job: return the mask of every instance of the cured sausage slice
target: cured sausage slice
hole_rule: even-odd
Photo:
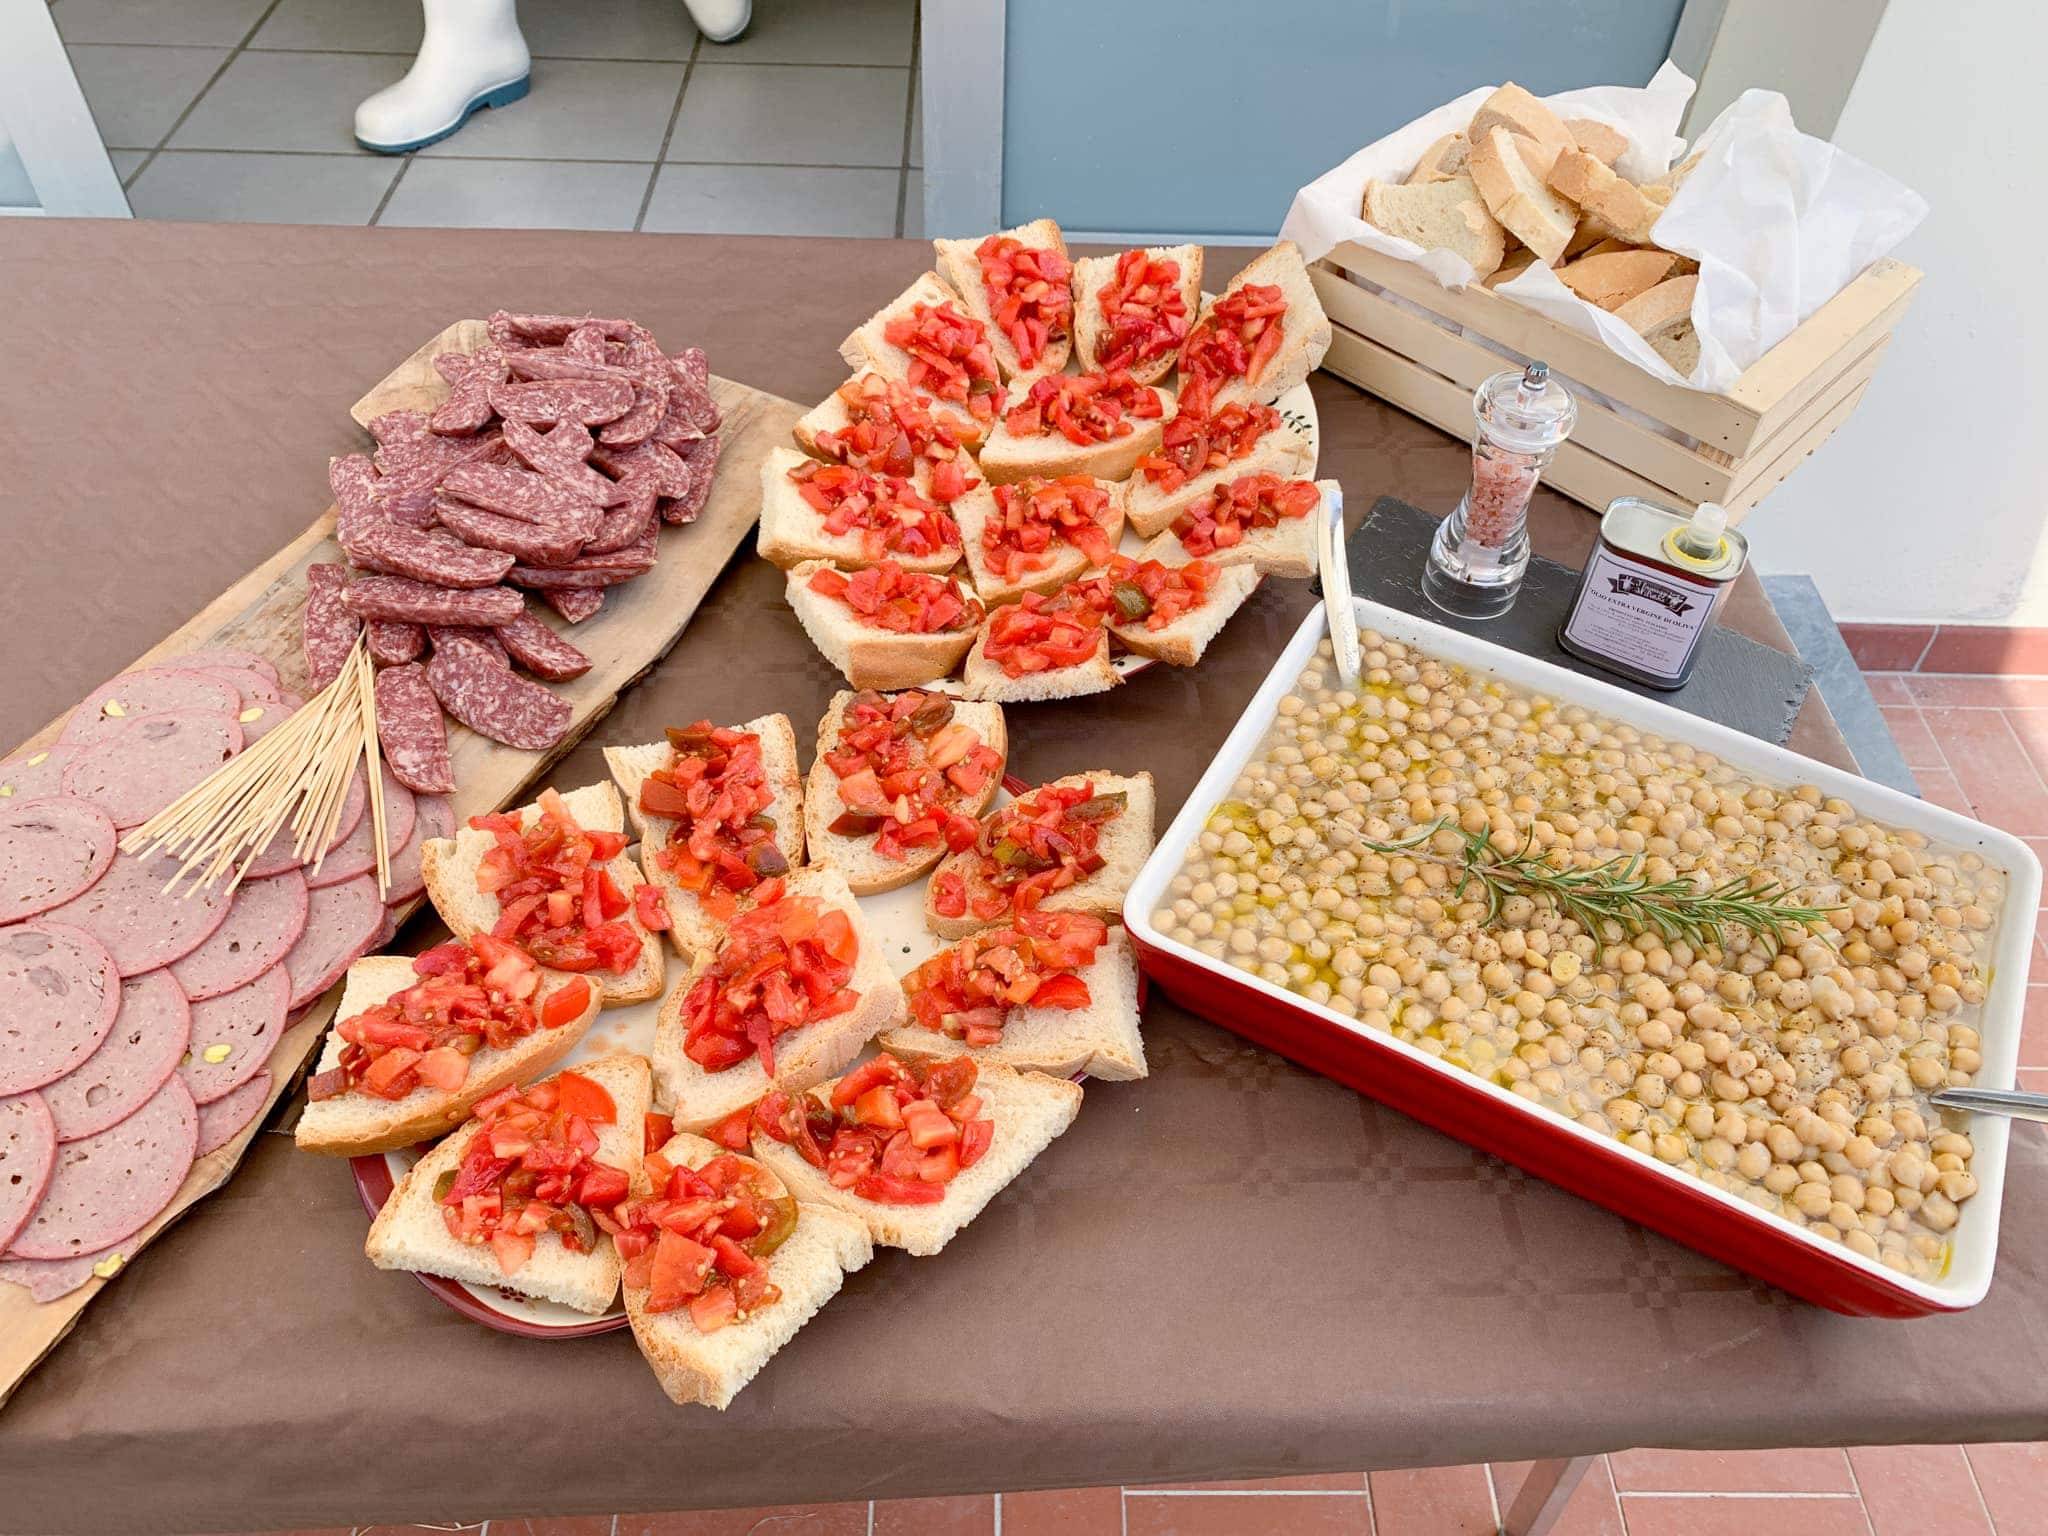
[[[495,345],[486,345],[473,354],[443,354],[434,358],[434,366],[450,384],[450,396],[431,413],[427,421],[431,432],[446,435],[464,435],[476,432],[489,422],[492,410],[490,391],[508,378],[505,357]]]
[[[373,876],[362,876],[310,891],[307,926],[287,956],[283,967],[290,977],[288,1008],[297,1008],[316,999],[344,974],[349,964],[365,953],[380,924],[384,905]],[[199,1025],[195,1020],[195,1039]]]
[[[374,871],[376,862],[373,825],[375,820],[367,810],[349,836],[330,853],[319,871],[305,877],[308,887],[319,888]],[[388,765],[380,764],[386,816],[386,847],[394,858],[411,836],[415,815],[414,795],[391,772]]]
[[[616,551],[599,555],[585,554],[559,567],[514,566],[509,579],[518,585],[536,589],[559,587],[601,587],[619,584],[651,569],[656,562],[658,550],[656,528],[652,524],[640,538]]]
[[[242,748],[243,732],[233,716],[182,709],[135,717],[121,733],[86,746],[66,768],[63,777],[66,793],[97,805],[119,829],[139,826],[210,774]]]
[[[426,668],[416,663],[382,670],[374,681],[379,740],[384,760],[399,781],[420,794],[448,794],[456,787],[441,706],[428,682]]]
[[[435,502],[436,515],[444,525],[481,551],[487,550],[507,563],[503,576],[518,563],[553,565],[572,559],[584,545],[586,531],[569,525],[542,525],[493,512],[440,495]],[[602,516],[594,504],[584,503],[592,513]]]
[[[617,484],[624,494],[619,504],[606,512],[596,531],[584,544],[582,553],[588,555],[614,553],[635,543],[644,537],[652,525],[660,503],[659,491],[654,475],[637,467]]]
[[[385,413],[367,423],[367,429],[382,448],[417,441],[430,435],[426,413],[417,409],[403,408]]]
[[[167,894],[163,888],[177,873],[179,861],[161,853],[141,857],[119,850],[105,874],[86,891],[23,927],[42,921],[75,925],[97,940],[111,957],[120,975],[130,976],[168,965],[192,952],[223,924],[232,901],[223,883],[195,888],[189,880]],[[21,929],[0,930],[0,940]]]
[[[590,499],[604,505],[612,495],[612,482],[588,465],[595,442],[588,429],[577,422],[560,422],[545,434],[518,420],[508,420],[503,425],[504,443],[521,462]]]
[[[462,643],[438,648],[427,665],[427,680],[446,711],[474,731],[507,745],[530,751],[544,751],[558,744],[566,734],[574,712],[570,704],[545,687],[519,677],[478,644]]]
[[[17,922],[65,902],[91,886],[113,861],[116,841],[115,826],[102,810],[87,801],[59,796],[32,800],[0,800],[0,925]]]
[[[272,1080],[267,1070],[218,1099],[198,1107],[198,1133],[195,1157],[202,1157],[228,1143],[260,1114],[268,1101]]]
[[[178,1067],[189,1042],[192,1008],[168,970],[157,970],[121,982],[118,1012],[112,1030],[93,1054],[76,1069],[40,1090],[61,1142],[76,1141],[113,1127],[151,1099]]]
[[[4,1252],[36,1207],[50,1179],[56,1159],[57,1139],[51,1115],[40,1095],[32,1092],[0,1099],[0,1252]],[[0,1279],[10,1278],[0,1268]]]
[[[399,905],[421,894],[424,888],[421,864],[421,847],[429,839],[454,837],[457,821],[447,799],[440,795],[415,796],[415,818],[411,834],[404,846],[391,859],[391,884],[385,895],[387,909],[395,913]],[[382,948],[381,942],[372,948]]]
[[[557,681],[570,679],[581,675],[592,667],[589,658],[530,613],[525,613],[509,625],[494,631],[513,661],[540,678]]]
[[[189,1000],[200,1002],[244,986],[284,958],[305,926],[308,909],[307,880],[296,868],[261,879],[246,880],[235,889],[227,919],[204,943],[167,969]]]
[[[66,1260],[107,1247],[134,1233],[162,1212],[175,1196],[194,1158],[197,1140],[197,1110],[181,1079],[174,1073],[147,1103],[113,1127],[87,1138],[62,1145],[44,1196],[13,1243],[9,1257]]]
[[[492,549],[471,547],[460,539],[420,531],[380,515],[365,523],[344,546],[352,561],[362,569],[446,588],[487,588],[499,582],[513,561]]]
[[[631,383],[624,379],[604,380],[554,380],[499,384],[490,389],[489,404],[503,417],[533,424],[550,424],[568,419],[592,427],[618,419],[631,408],[635,396]]]
[[[487,329],[493,341],[502,346],[562,345],[579,327],[596,327],[609,339],[625,340],[636,327],[631,320],[515,312],[500,310],[493,313],[487,321]]]
[[[425,634],[420,625],[393,621],[377,620],[368,622],[365,629],[366,646],[373,660],[382,666],[398,665],[418,659],[425,649]]]
[[[605,599],[605,588],[561,588],[545,590],[539,595],[559,614],[572,625],[584,622],[602,609]]]
[[[677,386],[672,393],[672,408],[703,435],[716,433],[722,423],[722,416],[711,394],[708,356],[702,348],[691,346],[684,348],[671,358],[673,378]]]
[[[341,593],[341,601],[349,612],[361,618],[385,619],[434,625],[474,625],[490,627],[510,622],[524,610],[519,593],[503,587],[460,589],[431,585],[397,576],[372,575],[354,582]]]
[[[677,450],[679,456],[690,469],[691,483],[687,493],[663,509],[664,520],[672,524],[684,524],[695,520],[702,512],[708,500],[721,451],[722,438],[708,437]]]
[[[668,384],[659,378],[643,376],[634,380],[635,398],[633,407],[624,415],[602,428],[601,437],[605,443],[623,446],[631,446],[648,440],[667,412],[670,396]]]
[[[62,795],[62,770],[76,754],[77,748],[58,744],[0,761],[0,801]]]
[[[89,933],[67,924],[38,918],[0,931],[0,1094],[13,1095],[56,1081],[89,1058],[111,1031],[120,1000],[115,958]]]
[[[516,349],[507,355],[512,375],[521,380],[620,380],[632,382],[633,372],[625,367],[573,354],[565,349]]]
[[[530,470],[498,465],[464,465],[450,471],[439,484],[444,495],[459,498],[487,511],[541,526],[573,528],[586,538],[595,527],[599,507],[590,498],[549,477]]]
[[[302,619],[302,643],[314,689],[325,688],[338,676],[360,631],[360,618],[345,606],[342,599],[347,585],[347,572],[341,564],[322,562],[307,566],[308,593]]]
[[[496,629],[446,626],[429,629],[429,638],[436,650],[467,644],[482,647],[499,665],[511,667],[511,657],[499,638]]]
[[[286,965],[273,967],[240,988],[192,1005],[189,1047],[178,1070],[195,1103],[207,1104],[235,1090],[262,1070],[284,1029],[294,986]]]
[[[680,498],[689,495],[692,483],[692,472],[688,463],[676,450],[657,441],[649,441],[627,449],[599,447],[595,456],[604,468],[620,476],[622,481],[637,473],[651,476],[658,492],[663,497]]]
[[[371,522],[379,520],[382,515],[376,503],[377,471],[369,458],[359,453],[329,459],[329,485],[336,502],[336,540],[347,550]]]
[[[81,703],[68,720],[59,740],[66,744],[83,746],[122,734],[137,717],[173,710],[195,711],[231,717],[240,710],[240,697],[231,685],[201,671],[153,667],[123,674],[99,686]]]

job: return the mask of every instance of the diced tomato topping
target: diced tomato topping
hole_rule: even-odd
[[[884,561],[874,566],[850,572],[829,568],[814,571],[808,582],[810,589],[849,608],[858,623],[889,633],[921,635],[959,631],[979,624],[984,611],[980,602],[947,578],[905,571],[893,561]]]
[[[1009,410],[1004,419],[1007,430],[1017,437],[1033,437],[1057,432],[1075,445],[1085,446],[1130,436],[1139,420],[1157,420],[1164,415],[1163,397],[1158,390],[1137,384],[1127,369],[1078,375],[1046,375],[1033,382],[1025,398]]]
[[[586,1010],[591,1000],[592,989],[588,980],[582,977],[573,977],[560,985],[543,999],[540,1009],[540,1021],[544,1027],[557,1028],[572,1022]]]
[[[643,1129],[643,1155],[657,1154],[675,1135],[671,1115],[650,1111],[644,1116]]]
[[[750,1145],[750,1133],[755,1107],[750,1104],[728,1116],[706,1133],[706,1138],[721,1146],[734,1151],[744,1151]]]
[[[1016,1007],[1085,1008],[1092,1001],[1088,985],[1076,972],[1090,964],[1107,937],[1107,924],[1089,913],[1024,910],[1009,923],[975,933],[920,965],[904,981],[912,1021],[974,1047],[997,1044],[1009,1012]]]
[[[824,531],[834,537],[857,537],[863,559],[874,562],[890,555],[921,559],[960,548],[960,533],[949,511],[922,493],[908,478],[873,474],[853,466],[806,460],[787,471],[802,497],[820,516]]]
[[[947,1184],[989,1148],[995,1130],[981,1099],[970,1092],[979,1073],[972,1059],[964,1056],[941,1062],[905,1064],[885,1052],[847,1074],[826,1096],[821,1088],[799,1100],[772,1094],[756,1108],[757,1131],[792,1146],[836,1187],[880,1204],[928,1204],[943,1200]]]
[[[1243,476],[1202,496],[1173,522],[1172,529],[1186,551],[1199,559],[1240,544],[1248,533],[1278,525],[1283,520],[1305,517],[1319,506],[1322,495],[1312,480],[1298,479],[1288,480],[1270,473]]]
[[[769,1278],[769,1259],[795,1229],[799,1209],[777,1179],[753,1160],[727,1152],[694,1169],[655,1161],[646,1165],[650,1195],[626,1200],[623,1192],[602,1223],[612,1233],[624,1267],[624,1284],[633,1291],[645,1290],[644,1307],[651,1314],[687,1309],[699,1331],[714,1331],[780,1299],[780,1291]],[[751,1110],[741,1114],[740,1149],[748,1144],[744,1128]]]
[[[1050,342],[1063,339],[1070,333],[1072,316],[1071,263],[1059,249],[1028,247],[1011,235],[990,235],[975,250],[996,325],[1010,339],[1023,370],[1035,369]]]
[[[1165,629],[1202,604],[1221,573],[1221,568],[1205,560],[1195,560],[1180,566],[1169,566],[1154,560],[1138,561],[1119,554],[1112,555],[1105,573],[1068,584],[1063,593],[1072,602],[1091,606],[1109,625],[1128,626],[1139,624],[1152,631]]]
[[[962,314],[950,299],[937,305],[916,302],[909,313],[886,320],[883,340],[909,354],[908,384],[939,399],[964,404],[976,419],[990,423],[1003,409],[1004,395],[992,346],[981,321]]]
[[[933,878],[932,893],[934,909],[940,916],[955,918],[965,917],[967,910],[967,897],[964,878],[956,871],[942,871]]]
[[[575,1071],[564,1071],[556,1075],[557,1106],[561,1113],[579,1116],[593,1124],[610,1124],[616,1121],[616,1106],[608,1091],[591,1079]]]
[[[998,514],[985,522],[981,543],[984,563],[998,580],[1014,584],[1052,566],[1054,546],[1065,545],[1081,549],[1092,566],[1106,564],[1112,551],[1107,529],[1112,515],[1109,491],[1088,476],[1069,476],[1051,480],[1032,478],[993,488]]]
[[[501,914],[490,936],[514,946],[544,966],[567,971],[601,970],[620,975],[636,965],[644,940],[626,918],[633,904],[605,867],[626,848],[625,833],[586,830],[579,825],[558,792],[549,788],[540,795],[538,812],[525,826],[511,813],[471,817],[470,827],[491,833],[496,841],[479,862],[476,889],[497,899]]]
[[[1283,425],[1282,419],[1272,407],[1254,402],[1232,402],[1207,415],[1184,401],[1174,417],[1163,426],[1161,449],[1138,460],[1138,472],[1162,491],[1170,494],[1200,475],[1221,469],[1250,455],[1266,435]]]
[[[1092,659],[1106,644],[1103,613],[1073,589],[1086,584],[1073,584],[1052,596],[1028,592],[1019,602],[996,608],[984,632],[984,656],[1012,678],[1079,665]]]
[[[857,1007],[861,993],[848,987],[858,955],[858,939],[845,915],[828,910],[813,897],[788,894],[778,886],[733,920],[714,959],[683,1001],[684,1054],[710,1072],[723,1071],[757,1055],[770,1078],[774,1076],[774,1042],[779,1036]]]
[[[1189,332],[1179,355],[1183,403],[1192,398],[1198,410],[1207,413],[1218,389],[1239,379],[1255,385],[1282,343],[1287,305],[1283,289],[1276,285],[1246,284],[1227,291]]]
[[[674,757],[642,782],[638,802],[643,813],[670,824],[656,840],[655,860],[718,921],[728,921],[737,912],[740,899],[788,870],[788,861],[776,839],[778,828],[773,814],[774,794],[764,763],[759,735],[702,721],[666,733]]]
[[[433,1192],[449,1234],[464,1245],[490,1245],[504,1275],[515,1275],[531,1257],[541,1236],[552,1231],[570,1252],[594,1252],[603,1217],[626,1196],[631,1185],[626,1171],[595,1160],[600,1144],[596,1127],[617,1120],[616,1104],[601,1084],[572,1071],[525,1089],[505,1088],[479,1102],[473,1117],[477,1126],[456,1168],[443,1173]]]
[[[992,814],[978,832],[975,857],[961,870],[942,871],[942,877],[958,881],[961,912],[943,915],[961,916],[969,909],[983,922],[1030,913],[1050,894],[1073,885],[1105,866],[1098,847],[1104,826],[1125,812],[1128,797],[1122,790],[1097,793],[1092,783],[1048,785],[1031,791]],[[1034,934],[1038,954],[1053,954],[1058,965],[1068,964],[1061,946],[1064,929]],[[1078,963],[1085,964],[1090,947]]]
[[[1120,253],[1113,277],[1098,293],[1097,300],[1107,333],[1097,347],[1096,366],[1106,370],[1137,368],[1179,349],[1188,331],[1189,320],[1179,261],[1172,258],[1154,258],[1142,249]]]
[[[846,427],[817,433],[814,447],[821,456],[880,475],[916,480],[922,471],[933,499],[945,505],[979,484],[969,451],[978,446],[984,431],[978,423],[971,426],[956,414],[935,409],[932,397],[870,371],[847,381],[835,392],[849,419]]]
[[[892,696],[870,691],[860,693],[845,713],[838,741],[820,754],[838,779],[838,793],[845,810],[827,829],[842,836],[874,836],[876,851],[897,862],[910,858],[911,851],[943,845],[955,851],[970,845],[978,825],[956,809],[965,798],[978,796],[1002,769],[1002,758],[969,727],[954,720],[955,706],[946,695],[911,689]]]

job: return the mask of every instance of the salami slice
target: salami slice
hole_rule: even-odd
[[[201,671],[165,668],[141,670],[120,675],[92,691],[69,718],[60,738],[64,744],[83,746],[122,734],[135,718],[171,710],[193,711],[231,717],[240,709],[240,699],[232,686]]]
[[[376,461],[383,474],[376,487],[379,504],[397,517],[400,501],[428,494],[448,470],[466,463],[495,461],[505,450],[501,434],[494,430],[463,438],[431,437],[421,441],[380,450]]]
[[[512,377],[524,380],[588,380],[599,381],[620,380],[632,383],[632,370],[605,361],[572,354],[566,347],[562,349],[519,349],[507,354]]]
[[[284,958],[305,927],[308,910],[308,882],[296,868],[267,878],[246,880],[235,889],[227,919],[204,943],[167,969],[187,998],[196,1003],[241,988]]]
[[[33,927],[36,921],[71,924],[91,935],[110,955],[120,976],[134,975],[168,965],[192,952],[223,924],[232,901],[223,884],[196,888],[188,881],[167,894],[163,888],[177,873],[179,861],[161,853],[141,857],[119,850],[107,871],[91,888],[23,927]],[[21,929],[0,930],[0,940]]]
[[[508,466],[472,464],[452,469],[439,484],[443,495],[458,498],[485,510],[543,527],[576,529],[584,538],[595,528],[599,507],[588,497],[541,473]]]
[[[53,1172],[58,1145],[53,1119],[42,1097],[32,1092],[0,1099],[0,1252],[4,1252],[37,1205]]]
[[[346,840],[330,853],[318,872],[306,876],[308,887],[319,888],[374,871],[376,859],[372,816],[366,811]],[[394,859],[411,836],[415,816],[414,795],[390,771],[388,765],[381,765],[386,818],[386,847]]]
[[[582,555],[562,566],[554,567],[515,566],[508,579],[519,586],[542,590],[554,587],[604,587],[622,583],[653,568],[658,552],[656,528],[652,524],[641,538],[615,552],[598,555]]]
[[[634,395],[631,383],[622,379],[606,380],[553,380],[498,384],[489,391],[489,404],[503,417],[538,425],[567,420],[594,427],[620,418],[632,407]]]
[[[311,891],[306,929],[285,959],[285,968],[290,978],[288,1007],[297,1008],[321,996],[367,948],[381,921],[384,906],[373,876],[360,877]]]
[[[568,356],[596,362],[606,362],[611,355],[603,325],[585,321],[573,329],[563,343],[563,351]]]
[[[267,1070],[218,1099],[198,1107],[198,1132],[195,1156],[202,1157],[231,1141],[262,1112],[268,1101],[272,1080]]]
[[[582,548],[587,534],[582,528],[562,524],[546,525],[502,515],[444,496],[437,496],[434,507],[439,521],[480,552],[488,551],[506,563],[504,575],[516,564],[553,565],[571,560]],[[592,513],[602,518],[594,504],[584,503]]]
[[[511,659],[536,676],[550,681],[561,681],[579,676],[591,669],[590,659],[529,612],[495,632]]]
[[[641,377],[634,380],[635,398],[633,407],[617,420],[604,426],[600,434],[604,443],[629,446],[647,441],[668,411],[670,392],[666,381],[653,377]]]
[[[360,619],[343,604],[343,594],[347,586],[347,571],[341,564],[322,562],[307,566],[308,593],[302,619],[302,643],[314,689],[326,688],[339,674],[360,632]]]
[[[418,659],[425,649],[425,632],[419,625],[385,620],[367,622],[365,630],[366,645],[373,660],[383,666],[398,665]]]
[[[636,473],[652,476],[658,495],[671,498],[682,498],[689,494],[692,483],[692,472],[688,462],[674,449],[657,441],[648,441],[629,448],[610,448],[600,445],[594,456],[601,465],[624,480]]]
[[[504,744],[529,751],[545,751],[561,742],[573,717],[572,706],[544,686],[517,676],[479,646],[466,644],[437,649],[427,666],[427,680],[446,711],[472,730]]]
[[[112,862],[117,837],[113,823],[97,806],[83,800],[59,796],[32,800],[9,799],[0,803],[0,924],[14,923],[67,901],[92,885]]]
[[[609,339],[626,339],[635,327],[631,320],[501,311],[493,312],[486,323],[491,339],[501,346],[562,345],[579,327],[596,326]]]
[[[177,1068],[187,1049],[193,1009],[168,970],[159,970],[125,980],[120,985],[119,1007],[112,1030],[94,1053],[70,1073],[41,1089],[60,1142],[76,1141],[113,1127],[150,1100]]]
[[[197,1142],[197,1110],[181,1079],[174,1073],[147,1103],[116,1125],[96,1135],[61,1145],[49,1185],[31,1218],[14,1240],[9,1257],[32,1259],[69,1259],[103,1249],[133,1234],[162,1212],[175,1196],[193,1160]]]
[[[62,775],[66,793],[96,804],[119,829],[138,826],[211,774],[242,748],[243,734],[234,716],[188,710],[169,710],[134,718],[123,732],[83,748]]]
[[[421,866],[421,847],[429,839],[454,837],[457,821],[447,799],[440,795],[415,796],[415,818],[411,834],[406,843],[391,860],[391,885],[385,894],[388,909],[395,912],[401,904],[421,894],[424,888]]]
[[[654,523],[661,502],[658,487],[653,474],[636,468],[617,484],[624,493],[620,504],[606,511],[596,531],[584,544],[581,554],[596,555],[615,553],[643,539]]]
[[[708,437],[678,449],[678,455],[690,469],[691,483],[688,493],[663,509],[663,518],[671,524],[684,524],[695,520],[701,513],[708,500],[721,451],[722,438]]]
[[[672,402],[681,415],[702,433],[708,435],[717,432],[722,423],[722,416],[711,394],[708,355],[700,348],[690,345],[672,356],[673,376],[679,386],[673,393]]]
[[[359,454],[329,458],[329,488],[335,500],[337,540],[346,551],[350,549],[365,527],[383,516],[376,502],[377,471],[369,457]]]
[[[191,1005],[190,1043],[178,1070],[195,1103],[206,1105],[250,1081],[263,1067],[285,1028],[293,986],[287,966],[274,966],[240,988]]]
[[[518,420],[505,421],[503,429],[505,444],[520,461],[602,506],[612,496],[612,482],[588,465],[595,442],[588,429],[577,422],[561,422],[544,434]]]
[[[378,516],[361,528],[353,542],[344,545],[354,563],[366,570],[447,588],[486,588],[498,584],[513,561],[492,549],[469,547],[461,530],[449,525],[460,537],[455,539],[407,527],[388,517]],[[441,508],[437,497],[435,511],[440,517]]]
[[[490,392],[508,377],[505,357],[496,345],[487,344],[472,355],[443,354],[434,358],[434,366],[450,384],[450,396],[428,416],[429,430],[442,435],[466,435],[482,429],[490,420],[492,410]]]
[[[371,420],[366,428],[381,448],[417,441],[429,435],[427,414],[419,410],[407,408],[387,412]]]
[[[54,1082],[89,1058],[111,1031],[120,1000],[115,959],[92,934],[65,923],[38,918],[0,931],[0,1094],[13,1095]]]
[[[9,1283],[26,1288],[35,1302],[44,1303],[56,1300],[82,1287],[104,1268],[107,1279],[125,1266],[125,1256],[112,1247],[97,1253],[59,1260],[0,1259],[0,1283]]]
[[[518,593],[502,587],[460,589],[431,585],[397,576],[373,575],[354,582],[340,595],[346,610],[359,617],[431,624],[496,626],[514,620],[524,608]]]
[[[0,761],[0,801],[62,795],[62,771],[77,753],[76,748],[59,744]]]
[[[375,693],[379,741],[384,759],[399,781],[420,794],[440,795],[452,791],[455,786],[441,706],[429,684],[425,666],[412,664],[383,670],[376,676]]]
[[[540,594],[547,603],[570,624],[579,624],[592,617],[603,608],[605,597],[605,588],[559,588],[544,591]]]
[[[246,669],[259,673],[274,686],[281,682],[276,665],[266,657],[254,652],[232,647],[216,646],[198,649],[180,654],[166,664],[177,669],[206,671]]]

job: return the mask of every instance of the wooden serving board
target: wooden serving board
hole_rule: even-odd
[[[791,428],[804,408],[771,394],[714,375],[711,390],[723,414],[721,458],[708,502],[697,521],[660,531],[660,559],[652,570],[609,591],[605,605],[596,616],[572,628],[537,600],[529,606],[591,658],[592,669],[577,679],[550,685],[575,707],[566,738],[550,754],[527,753],[489,741],[449,720],[449,738],[458,786],[450,801],[461,818],[510,806],[611,709],[619,693],[650,671],[670,651],[724,565],[747,537],[758,517],[760,468],[770,449],[791,444]],[[332,536],[336,511],[330,506],[299,535],[131,665],[146,667],[208,645],[228,645],[262,654],[276,664],[286,687],[302,695],[311,692],[300,640],[307,565],[344,559]],[[129,1259],[200,1199],[224,1184],[278,1103],[293,1090],[324,1034],[342,990],[339,983],[282,1036],[270,1056],[271,1095],[263,1110],[236,1138],[197,1161],[170,1206],[121,1247]],[[73,1325],[107,1281],[98,1277],[54,1302],[36,1304],[22,1287],[0,1283],[0,1404]],[[440,352],[471,352],[487,338],[483,322],[464,319],[429,341],[355,403],[350,412],[359,425],[399,407],[432,409],[449,390],[430,364]],[[19,751],[46,745],[55,740],[69,711],[25,741]]]

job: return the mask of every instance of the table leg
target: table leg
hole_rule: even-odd
[[[1503,1515],[1502,1536],[1547,1536],[1592,1463],[1592,1456],[1540,1460],[1534,1463],[1510,1507]]]

